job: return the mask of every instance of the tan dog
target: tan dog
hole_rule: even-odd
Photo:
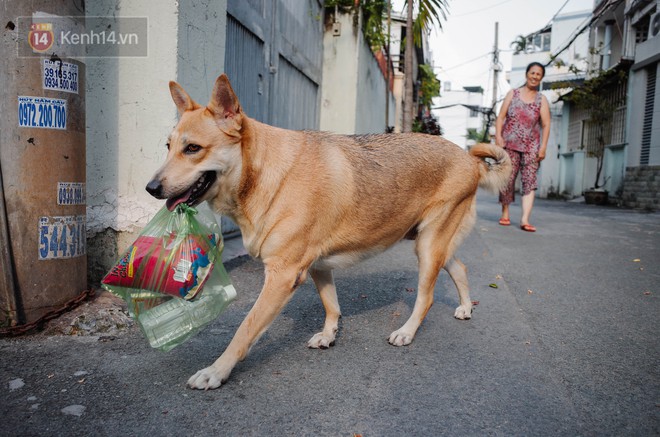
[[[307,342],[310,348],[327,348],[335,342],[340,312],[332,271],[383,251],[404,238],[415,238],[419,269],[418,295],[411,316],[401,328],[390,335],[389,342],[396,346],[409,345],[433,301],[434,286],[441,267],[447,270],[458,288],[460,304],[455,313],[457,319],[470,319],[472,310],[465,267],[451,256],[475,222],[475,197],[478,185],[497,191],[508,180],[511,164],[504,150],[492,145],[478,145],[468,153],[443,138],[418,134],[346,136],[327,133],[285,130],[257,122],[244,114],[226,76],[217,78],[208,107],[199,106],[176,82],[170,82],[170,91],[180,114],[180,121],[169,137],[167,160],[146,188],[156,198],[166,198],[170,208],[183,201],[192,206],[207,199],[216,212],[230,216],[240,226],[245,247],[252,256],[262,259],[265,266],[265,282],[261,293],[226,350],[211,366],[199,371],[188,380],[189,387],[201,389],[217,388],[228,378],[235,365],[246,357],[248,351],[274,320],[309,273],[318,290],[327,315],[323,329]]]

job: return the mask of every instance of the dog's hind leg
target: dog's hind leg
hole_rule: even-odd
[[[455,309],[454,318],[462,320],[466,320],[471,318],[472,308],[472,303],[469,294],[469,288],[467,274],[467,269],[458,258],[452,257],[445,265],[444,267],[454,283],[457,289],[459,297],[459,306]]]
[[[324,326],[322,331],[314,335],[308,342],[308,347],[313,348],[325,349],[334,345],[336,334],[338,330],[338,321],[341,315],[332,270],[317,270],[311,269],[310,273],[321,298],[326,314]]]
[[[240,326],[224,353],[210,366],[198,372],[188,379],[188,387],[199,389],[213,389],[219,387],[229,376],[235,365],[246,357],[250,349],[267,329],[293,295],[297,287],[305,281],[307,269],[303,267],[275,265],[266,265],[265,283],[261,292],[255,303]]]
[[[417,297],[411,316],[402,327],[391,334],[388,340],[391,345],[402,346],[410,344],[433,302],[434,287],[440,270],[449,262],[457,245],[460,241],[461,232],[463,228],[462,223],[469,210],[470,202],[464,201],[454,207],[450,205],[444,205],[445,210],[438,217],[421,229],[417,238],[416,250],[419,263],[419,277]]]

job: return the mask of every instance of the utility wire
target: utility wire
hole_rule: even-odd
[[[569,48],[571,44],[595,22],[607,12],[616,7],[624,1],[622,0],[609,0],[609,3],[602,9],[598,15],[593,15],[589,21],[577,32],[573,35],[565,45],[555,53],[550,55],[550,59],[545,65],[546,67],[552,64],[557,57],[562,53]]]
[[[558,15],[570,1],[571,0],[566,0],[562,6],[559,9],[548,22],[544,27],[544,28],[551,24]]]
[[[478,60],[486,56],[488,56],[492,54],[492,52],[488,52],[472,59],[464,62],[460,64],[447,68],[439,67],[440,68],[446,72],[447,71],[463,66],[470,63]]]
[[[501,5],[509,2],[513,0],[505,0],[501,2],[494,5],[464,13],[456,15],[452,15],[452,17],[460,17],[470,15],[476,13],[482,12],[482,11],[494,8]]]

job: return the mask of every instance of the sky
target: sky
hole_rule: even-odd
[[[492,57],[495,35],[495,22],[499,22],[498,36],[501,62],[505,71],[510,70],[512,50],[510,44],[519,35],[526,35],[544,28],[561,8],[561,13],[588,10],[592,10],[593,0],[446,0],[448,4],[448,16],[442,26],[442,30],[434,29],[430,36],[430,47],[433,53],[435,71],[441,82],[450,81],[453,89],[459,89],[464,86],[482,86],[488,95],[492,95],[492,75],[491,71]],[[500,94],[509,90],[504,77],[501,73],[499,82]],[[402,7],[402,0],[395,0],[394,9],[400,11]]]

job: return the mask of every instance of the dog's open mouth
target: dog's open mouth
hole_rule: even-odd
[[[168,210],[173,211],[177,205],[184,203],[190,206],[195,206],[202,197],[215,182],[217,178],[215,171],[207,171],[194,183],[192,187],[180,195],[173,197],[167,199],[166,204]]]

